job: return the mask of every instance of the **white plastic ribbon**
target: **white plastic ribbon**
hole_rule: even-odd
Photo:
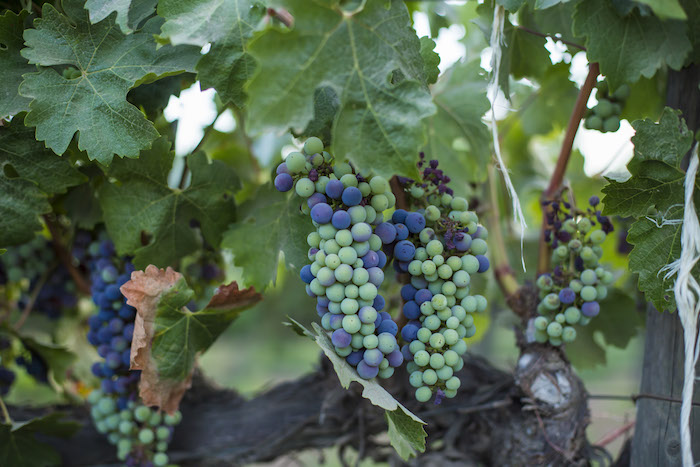
[[[527,226],[518,195],[510,178],[508,170],[504,162],[501,154],[495,110],[495,104],[498,96],[499,88],[499,81],[500,65],[502,56],[503,34],[505,19],[505,8],[497,4],[494,11],[494,16],[490,41],[490,46],[492,50],[491,64],[492,68],[492,76],[490,86],[491,92],[489,98],[491,105],[491,127],[495,154],[498,162],[499,169],[503,175],[505,184],[510,197],[511,196],[514,221],[520,225],[521,260],[523,271],[527,271],[524,259],[524,237]]]

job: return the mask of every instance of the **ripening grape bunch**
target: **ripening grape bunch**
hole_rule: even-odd
[[[75,307],[77,303],[76,288],[67,270],[56,258],[51,242],[40,234],[30,241],[8,251],[0,257],[0,285],[13,285],[19,287],[21,294],[17,303],[19,309],[24,308],[29,301],[32,293],[38,288],[38,292],[31,309],[41,312],[51,319],[58,319],[64,310]]]
[[[540,275],[536,282],[539,292],[538,316],[534,321],[536,341],[557,346],[575,341],[576,336],[575,324],[586,325],[601,312],[599,301],[606,298],[608,291],[607,286],[611,285],[615,279],[612,273],[599,264],[603,253],[601,245],[609,234],[614,230],[611,221],[596,208],[600,201],[596,195],[589,199],[590,206],[585,212],[574,209],[570,203],[553,201],[548,203],[547,224],[545,238],[552,248],[552,256],[553,272]]]
[[[454,374],[464,366],[462,356],[467,350],[465,339],[476,334],[473,313],[485,311],[487,304],[486,297],[470,293],[471,277],[489,270],[486,239],[488,231],[481,225],[475,211],[470,211],[467,199],[452,196],[453,191],[446,186],[449,180],[438,167],[438,161],[432,160],[423,171],[421,180],[399,179],[405,191],[412,197],[412,205],[425,206],[413,212],[396,209],[390,220],[377,226],[376,230],[398,273],[408,273],[411,281],[402,287],[403,315],[408,321],[401,330],[401,336],[406,343],[402,348],[402,353],[408,362],[409,382],[416,389],[415,396],[418,401],[425,402],[436,396],[436,403],[440,403],[443,397],[454,398],[460,385],[460,379]],[[426,163],[421,152],[420,168]]]
[[[603,132],[614,132],[618,130],[620,126],[620,116],[626,100],[630,94],[630,88],[628,84],[623,84],[616,89],[613,93],[610,93],[608,82],[604,80],[597,83],[596,87],[597,91],[596,97],[599,102],[592,108],[587,110],[585,115],[584,126],[589,129],[597,130]]]
[[[106,435],[108,440],[117,447],[117,457],[129,466],[165,466],[169,461],[166,451],[174,428],[182,416],[178,413],[171,416],[141,404],[138,395],[138,386],[140,371],[129,371],[131,343],[133,335],[136,310],[127,303],[119,288],[129,280],[134,267],[128,259],[118,258],[112,241],[104,237],[91,243],[86,250],[78,253],[88,261],[92,286],[91,293],[98,312],[89,318],[88,341],[97,348],[98,354],[103,360],[93,363],[92,373],[101,379],[101,386],[90,393],[88,400],[91,406],[91,414],[98,432]]]
[[[274,185],[279,191],[286,192],[294,189],[297,195],[305,200],[301,205],[302,212],[309,214],[316,229],[307,236],[309,263],[302,268],[300,274],[309,295],[316,298],[321,325],[330,334],[336,353],[357,369],[359,376],[365,379],[390,377],[404,361],[397,342],[398,326],[384,309],[385,300],[378,292],[384,278],[383,268],[387,261],[380,238],[374,233],[373,227],[384,221],[383,212],[394,207],[396,201],[385,178],[357,172],[348,163],[336,163],[331,154],[325,151],[320,139],[312,137],[305,141],[302,152],[292,152],[278,167]]]

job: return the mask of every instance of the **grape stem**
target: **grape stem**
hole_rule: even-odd
[[[71,255],[65,247],[60,236],[59,229],[54,218],[49,215],[44,215],[43,217],[52,239],[52,244],[55,252],[61,263],[65,266],[75,283],[80,292],[87,295],[91,293],[89,281],[77,270],[73,264]]]
[[[28,301],[25,306],[19,318],[13,327],[15,331],[18,331],[23,325],[31,312],[36,301],[52,270],[52,267],[42,275],[32,291]]]
[[[0,408],[2,411],[5,423],[11,425],[13,424],[13,421],[9,414],[8,410],[1,396],[0,397]]]
[[[268,8],[267,11],[268,16],[275,18],[284,24],[287,28],[292,28],[294,24],[294,19],[292,15],[286,10],[282,8]]]
[[[599,75],[599,64],[595,62],[589,65],[589,72],[578,96],[569,121],[556,165],[547,189],[542,195],[540,201],[543,213],[542,227],[540,231],[537,277],[550,269],[550,248],[545,239],[545,232],[547,224],[547,213],[548,209],[545,203],[554,199],[561,189],[568,162],[570,158],[575,137],[580,123],[587,107],[588,100]]]
[[[499,286],[506,297],[512,296],[516,293],[520,286],[515,276],[514,270],[510,266],[500,222],[500,208],[496,180],[496,166],[491,164],[488,171],[488,175],[490,202],[489,218],[490,236],[492,240],[492,256],[494,264],[493,270],[495,278]]]

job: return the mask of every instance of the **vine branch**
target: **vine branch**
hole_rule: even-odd
[[[52,270],[50,268],[42,275],[32,291],[32,292],[20,316],[16,322],[13,327],[15,331],[19,330],[23,325],[31,312],[36,301]]]
[[[546,191],[542,194],[541,201],[543,216],[542,227],[540,231],[539,252],[537,275],[544,273],[549,269],[550,252],[544,234],[547,223],[547,209],[544,203],[553,199],[561,189],[568,162],[570,158],[575,137],[581,120],[585,112],[588,100],[597,80],[599,72],[599,64],[595,62],[589,65],[589,72],[576,100],[566,131],[557,162]]]
[[[71,255],[66,248],[62,241],[57,223],[50,215],[44,215],[43,217],[52,239],[52,244],[57,257],[67,270],[78,288],[83,294],[90,295],[90,283],[76,268],[73,263]]]
[[[518,25],[517,28],[526,32],[533,35],[545,38],[551,38],[552,40],[561,42],[565,44],[579,49],[583,51],[587,50],[585,46],[569,41],[551,34],[542,33],[538,31],[522,26]]]

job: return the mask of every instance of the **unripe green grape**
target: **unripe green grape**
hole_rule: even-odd
[[[416,390],[415,395],[416,400],[420,402],[426,402],[430,400],[432,396],[432,391],[426,386],[421,386]]]
[[[169,426],[173,426],[179,424],[182,418],[181,412],[177,411],[172,415],[168,414],[165,415],[164,420],[165,424]]]
[[[97,407],[102,414],[106,415],[110,414],[114,412],[116,408],[116,403],[112,398],[108,397],[103,397],[98,403]]]
[[[414,372],[419,370],[418,364],[417,366],[415,363],[416,362],[411,361],[407,363],[406,368],[408,373],[410,374]],[[422,375],[421,377],[421,382],[422,380]]]
[[[110,430],[117,430],[119,426],[121,420],[118,414],[112,414],[105,419],[107,426]]]
[[[453,281],[447,281],[446,282],[442,284],[441,289],[442,294],[446,296],[450,296],[455,294],[457,290],[457,288]]]
[[[478,294],[474,296],[477,302],[477,312],[481,313],[485,311],[487,307],[488,303],[486,298],[483,296]]]
[[[446,381],[445,385],[448,390],[452,390],[455,391],[460,388],[461,383],[458,377],[454,376],[453,377]]]
[[[580,292],[584,285],[580,280],[576,279],[569,281],[569,288],[570,288],[576,293],[580,293]]]
[[[445,295],[441,294],[437,294],[432,297],[431,302],[431,303],[433,307],[436,311],[444,310],[447,306],[447,301]]]
[[[413,275],[414,276],[418,276],[422,274],[422,272],[421,268],[422,262],[418,260],[414,260],[409,263],[408,270],[409,274]]]
[[[379,195],[374,195],[370,202],[371,206],[378,212],[382,212],[387,209],[388,209],[389,205],[389,198],[384,194]]]
[[[169,461],[167,454],[166,454],[162,452],[159,452],[154,455],[153,460],[153,464],[157,467],[162,467],[167,465]]]
[[[446,322],[452,315],[451,311],[447,306],[446,308],[435,313],[435,314],[442,322]]]
[[[448,329],[453,330],[457,328],[461,323],[459,319],[455,316],[452,316],[446,320],[445,324]]]
[[[425,350],[425,344],[419,340],[413,340],[409,345],[409,351],[413,354],[421,350]]]
[[[599,300],[603,300],[607,297],[608,293],[608,288],[604,285],[600,284],[595,287],[596,289],[596,299]]]
[[[576,239],[572,239],[574,240],[569,241],[568,246],[569,250],[574,251],[572,252],[576,253],[580,252],[583,246],[580,240]]]
[[[585,301],[587,302],[596,300],[597,296],[597,291],[595,287],[588,285],[583,287],[580,293],[581,298]]]
[[[568,324],[574,324],[578,323],[581,317],[581,313],[579,309],[575,307],[570,307],[566,309],[564,313],[565,319]]]
[[[315,137],[309,137],[304,144],[303,148],[305,153],[309,155],[322,152],[324,148],[323,143],[319,138]]]
[[[422,262],[421,269],[422,273],[426,276],[430,276],[436,272],[437,268],[434,262],[430,260],[426,260]]]
[[[426,301],[420,305],[420,310],[422,315],[427,316],[434,315],[435,311],[431,303],[432,302]]]
[[[468,313],[472,313],[477,311],[478,304],[475,296],[467,296],[461,301],[461,305]]]
[[[613,284],[615,280],[614,276],[611,272],[607,271],[606,270],[601,279],[601,282],[605,285],[609,285]]]
[[[589,129],[596,130],[602,130],[603,126],[603,119],[599,116],[594,114],[586,118],[585,122],[585,126]]]
[[[431,335],[432,335],[432,332],[428,329],[424,327],[418,330],[417,337],[422,343],[428,343]]]
[[[395,207],[396,203],[396,198],[394,194],[390,191],[388,191],[383,194],[387,197],[389,205],[388,204],[388,209],[393,208]]]
[[[487,245],[486,241],[480,238],[479,238],[472,240],[471,249],[470,247],[471,252],[475,255],[485,255],[487,252]]]
[[[423,326],[428,329],[432,331],[439,329],[441,325],[441,321],[438,317],[434,315],[430,315],[425,318],[423,322]]]
[[[353,174],[346,174],[341,177],[340,178],[341,183],[347,188],[348,187],[357,187],[358,185],[358,181],[355,175]]]
[[[298,152],[292,152],[285,158],[285,163],[290,173],[293,174],[299,173],[304,170],[306,162],[306,157],[302,153]]]
[[[339,250],[338,255],[342,263],[352,265],[358,260],[357,253],[354,248],[347,246],[349,247],[343,247]]]
[[[563,342],[570,343],[574,341],[576,337],[576,329],[570,326],[566,326],[563,330],[561,338]]]
[[[445,261],[444,257],[440,254],[439,254],[432,257],[432,260],[438,268],[444,265]],[[451,272],[451,267],[450,270]]]
[[[351,344],[350,344],[353,349],[358,350],[362,348],[363,346],[363,342],[364,336],[359,332],[356,334],[352,335],[351,342]]]
[[[569,254],[569,252],[568,247],[564,245],[560,245],[554,250],[554,254],[560,259],[564,259],[568,258]]]
[[[467,314],[461,321],[462,325],[463,325],[468,328],[474,326],[474,319],[472,315]]]
[[[544,291],[548,291],[552,290],[553,284],[554,286],[552,278],[548,275],[543,274],[539,276],[536,282],[536,284],[539,289]]]
[[[558,313],[555,317],[555,321],[561,324],[564,324],[566,321],[565,315],[562,313]]]
[[[563,222],[562,227],[563,230],[571,234],[575,233],[576,229],[576,222],[572,219],[568,219]]]
[[[369,274],[367,270],[363,268],[358,268],[353,270],[352,275],[352,280],[353,284],[359,287],[367,283],[369,279]]]
[[[303,179],[298,180],[295,187],[295,190],[298,195],[304,198],[310,197],[315,191],[315,184],[310,179],[306,178],[301,178]],[[305,206],[306,204],[301,205]]]
[[[382,242],[380,238],[376,234],[372,234],[370,237],[369,241],[370,249],[374,251],[378,251],[382,246]]]
[[[412,197],[417,198],[421,198],[425,193],[425,192],[421,187],[417,186],[414,186],[410,188],[410,193]]]
[[[167,427],[163,426],[159,426],[156,430],[156,438],[159,440],[167,440],[170,436],[170,431]]]
[[[535,329],[542,331],[545,331],[549,323],[549,321],[546,317],[542,316],[538,316],[534,321],[534,325]]]
[[[437,383],[438,378],[436,373],[435,370],[431,369],[427,369],[423,371],[423,382],[427,385],[431,386]]]
[[[369,184],[365,182],[362,182],[358,184],[358,189],[360,190],[362,197],[366,197],[370,195],[371,193],[371,188]]]
[[[467,211],[469,207],[466,199],[462,197],[456,197],[452,199],[450,206],[452,209],[460,211]]]
[[[442,354],[438,353],[435,353],[431,355],[430,360],[430,365],[432,369],[437,370],[444,367],[445,365],[445,360]]]
[[[550,335],[549,341],[550,345],[556,346],[560,346],[562,343],[562,341],[560,337],[551,337]]]
[[[596,244],[600,244],[604,242],[606,237],[606,236],[605,232],[599,229],[596,229],[591,232],[589,237],[592,243]]]
[[[599,245],[595,245],[591,248],[598,259],[602,257],[603,253],[602,247]]]
[[[600,117],[604,119],[612,115],[613,109],[612,104],[609,100],[605,99],[600,99],[598,103],[594,109],[595,113]]]
[[[549,341],[549,336],[546,331],[544,331],[536,330],[535,333],[534,337],[536,342],[543,344]]]
[[[436,370],[436,373],[440,381],[446,381],[450,379],[453,375],[454,371],[452,367],[445,364],[444,366]]]
[[[443,355],[443,356],[445,360],[445,364],[451,367],[454,367],[458,362],[461,358],[458,353],[453,350],[447,350]]]
[[[475,256],[470,254],[462,257],[461,259],[462,265],[461,269],[470,274],[476,274],[479,268],[479,263]]]
[[[435,275],[429,276],[425,276],[426,279],[432,281],[428,284],[428,288],[433,295],[441,293],[442,289],[442,284],[445,283],[441,280],[440,280],[436,273]]]
[[[560,305],[560,301],[558,295],[554,293],[551,293],[544,297],[542,304],[543,303],[545,308],[552,311],[558,309]]]
[[[155,437],[153,431],[149,428],[142,428],[139,432],[138,437],[139,441],[144,444],[149,444],[153,441]]]
[[[422,380],[423,372],[421,371],[415,371],[411,373],[410,374],[409,379],[409,383],[412,387],[419,388],[423,385],[423,378]]]
[[[392,367],[388,366],[387,368],[380,369],[378,373],[379,378],[386,379],[390,378],[394,373],[395,369]]]
[[[426,252],[427,252],[429,256],[434,257],[434,256],[441,255],[444,250],[444,247],[442,243],[438,240],[431,240],[427,243],[426,248]]]
[[[385,369],[388,367],[389,367],[389,363],[387,359],[385,358],[384,357],[380,363],[379,368],[380,370]]]
[[[457,343],[451,346],[451,350],[455,351],[457,354],[462,355],[467,352],[467,345],[465,341],[461,339],[457,342]]]
[[[445,345],[446,341],[445,337],[440,333],[433,333],[430,338],[429,341],[430,346],[435,349],[439,349],[443,347]],[[433,354],[436,355],[438,354]]]
[[[370,179],[369,184],[371,188],[373,194],[382,194],[389,191],[389,183],[384,177],[380,176],[375,176]]]
[[[430,360],[430,354],[428,354],[428,352],[424,350],[420,350],[414,354],[414,361],[418,366],[423,367],[428,365]]]
[[[424,247],[417,247],[415,255],[415,259],[420,261],[422,262],[428,260],[428,255]]]
[[[447,280],[451,278],[453,274],[453,270],[447,265],[445,264],[440,265],[437,270],[438,277],[439,277],[444,280]]]
[[[465,332],[461,334],[461,337],[468,338],[473,337],[476,333],[476,327],[472,326],[470,327],[465,327]],[[458,329],[458,333],[460,333],[461,325]]]
[[[352,346],[346,346],[348,347],[341,348],[335,347],[335,352],[341,357],[347,357],[353,350]]]
[[[607,118],[606,118],[603,123],[603,131],[606,132],[616,132],[620,127],[620,120],[618,116],[611,116]]]
[[[374,323],[367,323],[362,325],[360,329],[360,333],[364,336],[367,336],[374,333],[375,329],[375,327]]]
[[[547,334],[551,337],[557,337],[561,336],[562,332],[562,325],[555,321],[548,324],[547,329]]]
[[[325,193],[325,190],[327,185],[330,180],[327,176],[320,176],[318,180],[315,183],[316,191],[321,193]]]

